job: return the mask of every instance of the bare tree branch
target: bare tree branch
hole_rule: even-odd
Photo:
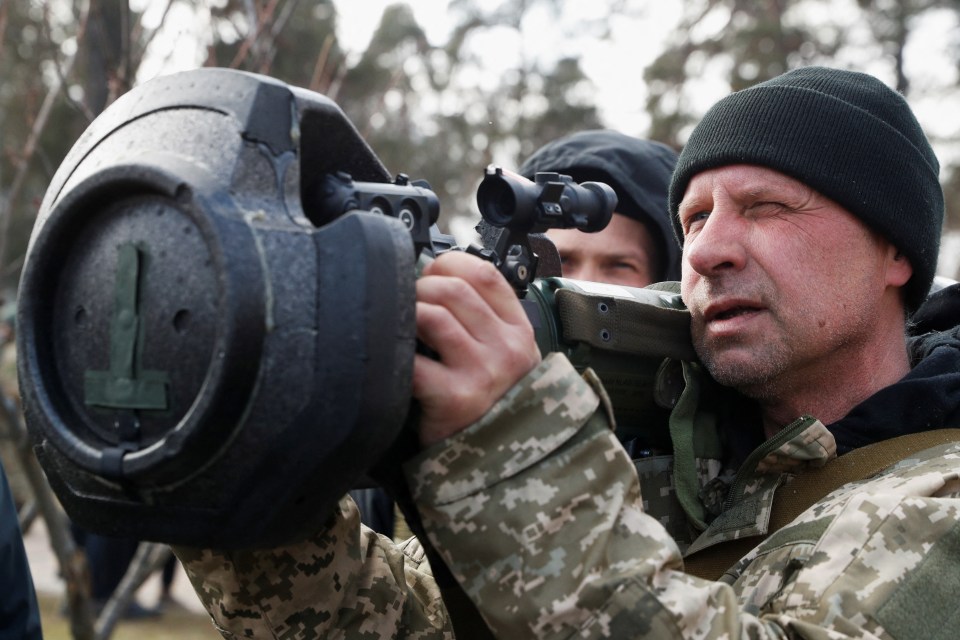
[[[248,30],[245,38],[228,67],[236,69],[243,63],[251,49],[255,44],[262,27],[260,16],[257,11],[253,0],[246,0],[245,4],[247,11]]]
[[[8,234],[15,205],[27,175],[31,159],[36,151],[38,142],[44,130],[56,100],[65,86],[65,78],[69,75],[77,56],[76,52],[64,61],[53,84],[49,89],[34,122],[21,155],[22,159],[9,189],[6,201],[0,211],[0,269],[5,265]],[[78,19],[77,42],[81,40],[85,31],[90,11],[90,0],[81,0],[80,11]]]
[[[326,95],[332,100],[336,101],[340,90],[343,85],[344,78],[346,77],[348,70],[347,66],[344,64],[339,64],[337,70],[327,88]]]
[[[129,39],[131,52],[134,51],[134,45],[144,39],[142,45],[136,48],[136,55],[131,53],[131,65],[134,70],[138,69],[151,42],[164,25],[167,16],[172,6],[172,0],[167,0],[163,13],[157,27],[144,36],[144,28],[142,19],[137,21],[131,28]]]
[[[2,50],[5,38],[9,4],[5,3],[0,4],[0,50]]]
[[[78,100],[69,95],[69,92],[65,92],[64,97],[68,105],[83,116],[87,123],[91,122],[96,116],[85,101]],[[59,47],[48,34],[49,51],[51,59],[56,59],[59,54]],[[67,80],[64,74],[64,69],[59,65],[54,65],[54,70],[58,77],[58,81],[63,85],[67,85]],[[45,26],[49,27],[49,7],[44,6],[44,22]],[[78,49],[79,47],[79,33],[78,35]]]
[[[122,579],[113,592],[96,623],[95,632],[95,640],[107,640],[111,635],[122,614],[133,600],[137,591],[150,576],[161,568],[170,556],[172,552],[170,548],[164,544],[148,542],[141,542]]]
[[[131,88],[132,78],[132,70],[130,28],[130,13],[129,3],[125,1],[120,3],[120,50],[118,58],[118,67],[113,76],[113,81],[109,87],[107,106]]]
[[[335,41],[334,35],[330,32],[324,39],[320,54],[318,56],[308,87],[310,90],[323,92],[323,81],[330,52]]]
[[[138,59],[135,63],[138,70],[147,51],[155,38],[164,26],[173,5],[173,0],[168,0],[157,27],[148,34],[140,47]],[[131,42],[139,42],[143,31],[142,19],[137,24],[131,37]]]
[[[300,0],[289,0],[284,6],[278,17],[274,21],[269,31],[270,37],[263,45],[264,49],[260,52],[261,60],[259,67],[259,73],[268,74],[277,52],[276,41],[289,21]]]

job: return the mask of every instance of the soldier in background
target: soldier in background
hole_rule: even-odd
[[[603,389],[589,372],[581,377],[560,353],[540,359],[529,324],[511,289],[491,265],[454,251],[430,264],[418,282],[418,333],[440,359],[417,358],[413,390],[421,405],[420,452],[404,465],[430,543],[496,637],[588,638],[951,637],[960,553],[960,443],[949,427],[960,424],[960,328],[909,336],[907,317],[924,301],[933,279],[943,211],[937,159],[904,99],[870,75],[809,66],[733,94],[714,105],[691,135],[672,177],[670,207],[683,248],[682,292],[700,362],[683,364],[684,387],[672,416],[675,497],[698,536],[683,546],[648,512],[634,464],[614,435]],[[275,549],[238,552],[177,549],[200,596],[226,637],[452,637],[458,611],[441,599],[444,577],[433,579],[415,542],[395,548],[360,526],[355,506],[348,499],[315,537]],[[819,499],[758,546],[751,542],[771,532],[771,516],[818,467],[842,468],[843,455],[935,431],[943,443],[900,446],[880,472],[856,477]],[[733,540],[745,541],[719,581],[690,574],[699,555]]]
[[[639,287],[658,282],[680,280],[680,251],[673,234],[667,207],[667,193],[677,154],[665,145],[608,130],[587,130],[554,140],[534,152],[521,166],[518,173],[532,180],[537,172],[552,172],[568,175],[576,182],[597,181],[611,185],[618,198],[618,206],[608,226],[600,232],[587,233],[572,229],[550,229],[545,233],[560,253],[563,276],[574,279]]]

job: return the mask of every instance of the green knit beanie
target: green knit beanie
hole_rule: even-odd
[[[938,179],[939,163],[915,116],[902,96],[872,76],[850,71],[818,67],[800,68],[725,97],[713,106],[697,125],[681,153],[670,186],[669,206],[675,231],[682,244],[682,234],[676,214],[691,177],[707,169],[734,164],[752,164],[768,167],[797,179],[841,205],[895,245],[911,262],[914,274],[905,287],[905,300],[909,310],[916,309],[927,295],[936,270],[943,216],[943,195]]]

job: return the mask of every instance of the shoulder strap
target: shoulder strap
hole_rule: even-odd
[[[778,490],[772,511],[769,531],[772,532],[786,525],[827,494],[847,483],[872,477],[881,471],[914,454],[938,445],[960,440],[960,429],[939,429],[901,436],[864,446],[837,458],[820,468],[807,471],[782,488]]]
[[[804,511],[829,493],[847,483],[871,477],[911,455],[941,444],[960,441],[960,429],[941,429],[905,435],[864,446],[832,460],[822,467],[806,471],[778,490],[774,500],[767,534],[732,540],[707,548],[684,559],[685,571],[699,577],[716,580],[736,562],[770,535],[792,521]]]

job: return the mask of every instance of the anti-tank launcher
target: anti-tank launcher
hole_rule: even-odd
[[[417,257],[452,249],[454,244],[434,231],[440,205],[428,185],[391,177],[336,104],[324,97],[256,74],[204,68],[157,79],[130,91],[93,122],[61,164],[43,200],[24,267],[18,303],[18,366],[25,413],[37,454],[68,515],[83,527],[106,534],[197,546],[240,547],[274,545],[315,529],[401,434],[408,416],[415,340],[414,291]],[[666,357],[690,357],[686,316],[676,296],[662,292],[603,287],[556,278],[536,279],[537,259],[528,235],[538,224],[512,231],[476,251],[521,276],[516,257],[529,253],[523,297],[543,351],[565,350],[578,365],[595,367],[611,391],[620,427],[640,434],[665,432],[662,418],[653,415],[652,374]],[[481,187],[495,224],[514,219],[513,212],[565,210],[576,223],[583,208],[569,197],[605,200],[604,189],[572,184],[559,178],[522,184],[519,194]],[[483,183],[504,176],[491,169]]]

